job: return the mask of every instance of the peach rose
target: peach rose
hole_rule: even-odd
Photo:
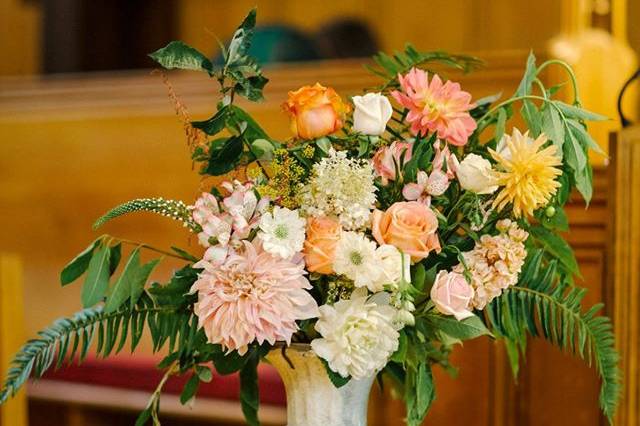
[[[340,224],[335,220],[325,217],[309,217],[307,221],[306,240],[304,244],[303,252],[308,271],[323,274],[332,274],[336,246],[340,238],[341,230]]]
[[[437,275],[433,286],[430,293],[431,298],[434,303],[437,310],[444,315],[453,315],[456,319],[460,321],[466,318],[473,316],[470,305],[474,295],[474,291],[462,274],[454,272],[440,271]]]
[[[436,233],[438,225],[437,217],[430,208],[424,204],[416,201],[397,202],[384,212],[375,209],[372,218],[372,234],[379,244],[389,244],[393,245],[405,253],[411,256],[412,261],[418,261],[428,256],[431,250],[440,251],[440,244]]]
[[[304,139],[315,139],[335,132],[343,126],[344,115],[350,110],[349,105],[344,103],[338,94],[331,88],[327,88],[317,83],[313,86],[304,86],[298,90],[289,92],[287,101],[283,105],[283,109],[290,114],[290,124],[292,132],[296,137]]]

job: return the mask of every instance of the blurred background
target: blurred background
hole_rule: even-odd
[[[177,38],[218,59],[218,40],[226,41],[250,8],[257,4],[259,24],[252,49],[270,79],[264,103],[246,106],[273,137],[288,137],[287,121],[279,107],[289,90],[318,81],[347,97],[378,83],[362,66],[373,52],[401,50],[408,41],[420,49],[472,53],[484,59],[487,67],[471,75],[453,75],[475,98],[514,91],[522,75],[527,54],[531,48],[541,60],[556,56],[575,67],[585,107],[613,118],[592,128],[597,141],[608,153],[610,133],[621,129],[615,102],[624,83],[637,69],[640,50],[640,0],[403,0],[326,0],[319,2],[291,0],[0,0],[0,353],[0,373],[23,338],[34,335],[54,319],[79,310],[79,285],[60,288],[58,275],[63,265],[97,236],[90,224],[109,208],[133,198],[162,196],[191,202],[198,192],[199,176],[192,168],[182,128],[160,74],[151,72],[154,65],[146,55]],[[580,362],[541,342],[533,341],[528,350],[526,367],[514,385],[502,348],[482,338],[457,349],[453,361],[460,368],[457,381],[437,371],[438,398],[425,424],[469,425],[605,425],[598,411],[598,383],[595,373]],[[120,355],[101,362],[92,357],[83,366],[52,374],[30,388],[14,406],[0,408],[0,426],[51,425],[131,425],[161,375],[153,368],[158,359],[145,344],[137,356]],[[586,302],[608,301],[608,313],[626,324],[637,324],[637,312],[618,311],[619,301],[631,297],[617,292],[613,259],[620,242],[613,237],[619,203],[640,203],[640,199],[622,196],[615,204],[617,175],[611,172],[611,156],[593,157],[595,196],[589,210],[575,197],[568,209],[572,228],[567,237],[576,251],[589,292]],[[171,382],[163,406],[166,425],[222,425],[242,423],[235,377],[213,379],[193,408],[182,407],[177,399],[182,381]],[[102,232],[167,248],[173,244],[197,253],[198,245],[176,224],[156,216],[134,215],[109,223]],[[169,73],[169,82],[194,119],[207,118],[215,107],[217,86],[201,74]],[[629,377],[619,425],[638,425],[637,360],[638,326],[619,336]],[[262,372],[265,424],[285,424],[284,395],[277,377],[266,367]],[[376,390],[372,397],[370,425],[402,425],[402,405]],[[640,104],[633,84],[624,98],[623,109],[630,120],[635,122]],[[152,277],[163,282],[176,265],[167,260]],[[549,72],[543,77],[548,84],[565,80],[562,73]]]

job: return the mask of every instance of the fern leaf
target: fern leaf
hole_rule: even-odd
[[[155,351],[161,349],[168,340],[176,342],[178,352],[185,353],[192,350],[197,334],[202,332],[197,327],[197,318],[188,305],[182,306],[171,306],[159,304],[145,291],[133,309],[127,303],[114,312],[105,313],[102,305],[82,310],[71,317],[57,320],[48,328],[38,333],[39,337],[28,341],[16,354],[0,391],[0,405],[17,393],[31,375],[38,379],[55,363],[56,368],[61,367],[65,361],[70,362],[76,358],[81,362],[87,355],[95,335],[98,334],[97,352],[105,357],[124,348],[125,341],[131,333],[131,351],[135,349],[141,337],[146,319],[152,336]]]
[[[586,293],[585,289],[569,286],[560,279],[562,275],[558,271],[556,261],[542,262],[542,251],[532,251],[522,272],[519,284],[504,291],[502,295],[491,303],[486,312],[487,321],[497,334],[511,342],[518,342],[522,353],[526,344],[526,333],[542,337],[566,351],[576,354],[590,364],[595,364],[595,368],[601,379],[600,406],[606,417],[611,421],[615,413],[620,393],[620,371],[618,365],[619,358],[616,351],[612,325],[609,318],[596,315],[603,305],[595,305],[585,312],[581,303]],[[517,358],[512,365],[517,371]]]
[[[96,229],[103,225],[110,220],[129,213],[141,211],[153,212],[161,215],[181,222],[187,227],[196,232],[199,232],[199,226],[193,221],[190,210],[184,202],[173,200],[167,200],[163,198],[144,198],[129,201],[118,206],[109,211],[101,217],[94,223],[93,228]]]

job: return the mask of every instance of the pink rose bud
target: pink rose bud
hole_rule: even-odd
[[[454,272],[440,271],[437,275],[433,286],[430,293],[431,298],[434,303],[437,311],[445,315],[452,315],[459,321],[474,315],[471,311],[470,303],[474,295],[474,291],[462,274]]]

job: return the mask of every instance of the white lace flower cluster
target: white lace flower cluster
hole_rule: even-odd
[[[301,195],[302,209],[308,216],[336,216],[345,230],[356,230],[365,227],[369,222],[370,214],[376,200],[373,169],[369,162],[348,158],[345,151],[336,151],[332,150],[328,157],[313,165],[312,174],[307,184],[303,186]]]
[[[319,308],[320,312],[319,319],[314,328],[323,336],[311,342],[312,349],[320,357],[326,360],[331,369],[344,377],[350,376],[354,379],[362,379],[382,369],[387,363],[390,356],[397,350],[399,342],[398,325],[394,321],[397,311],[387,303],[388,293],[379,293],[380,297],[368,297],[365,289],[359,289],[354,292],[351,299],[339,301],[333,305],[324,305]]]
[[[497,223],[496,227],[501,233],[495,236],[483,235],[472,250],[463,254],[466,265],[471,275],[471,285],[474,290],[471,307],[481,310],[496,297],[500,296],[503,290],[516,284],[527,254],[524,243],[528,237],[528,233],[517,226],[515,222],[506,219]],[[464,267],[461,263],[453,268],[453,272],[464,273]]]

